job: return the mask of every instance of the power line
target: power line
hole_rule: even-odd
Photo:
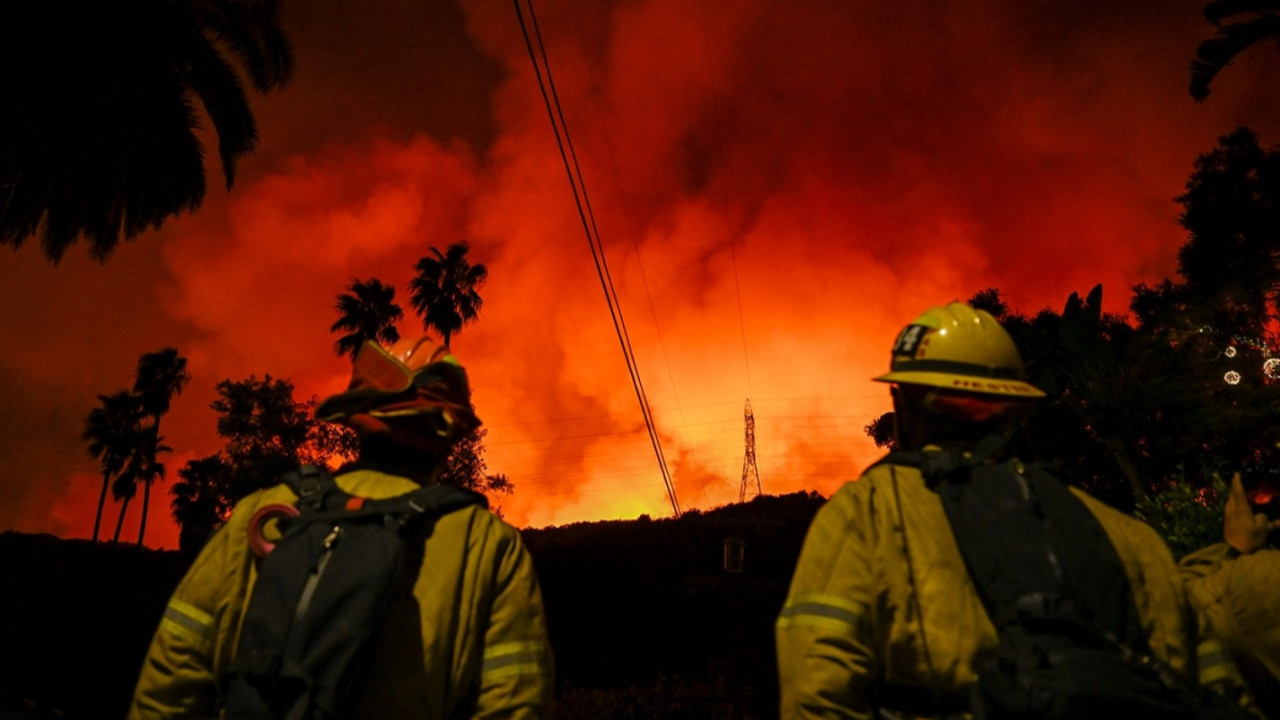
[[[645,393],[620,307],[608,269],[595,220],[586,191],[585,184],[559,100],[532,1],[526,1],[542,61],[541,67],[533,45],[519,0],[513,0],[517,16],[547,110],[566,171],[577,208],[606,298],[632,382],[675,516],[679,517],[681,513],[648,401]],[[543,69],[547,80],[543,81]]]
[[[601,121],[600,132],[621,202],[625,224],[635,257],[640,278],[648,303],[658,344],[666,370],[681,428],[688,434],[688,427],[663,336],[638,241],[637,223],[629,209],[626,190],[623,183],[607,122]],[[589,57],[585,38],[580,21],[576,25],[579,43],[584,57]],[[575,4],[574,18],[579,19],[580,15]],[[594,73],[594,64],[588,63],[592,73]],[[706,500],[705,491],[701,496]]]

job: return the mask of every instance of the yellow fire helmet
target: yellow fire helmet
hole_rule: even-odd
[[[900,332],[893,347],[890,372],[872,379],[880,382],[920,385],[955,391],[1022,398],[1044,397],[1045,393],[1026,382],[1023,363],[1012,338],[989,313],[957,301],[947,305],[930,308]]]

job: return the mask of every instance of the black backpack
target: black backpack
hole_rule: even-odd
[[[1122,561],[1099,522],[1086,506],[1041,464],[1025,464],[1016,458],[987,462],[1004,444],[993,436],[966,451],[958,447],[934,453],[902,452],[891,454],[880,462],[918,467],[940,499],[969,574],[1001,639],[997,659],[981,668],[969,699],[976,720],[1020,720],[1034,718],[1158,718],[1235,720],[1252,717],[1229,700],[1184,679],[1150,653]]]
[[[402,496],[378,500],[360,499],[341,490],[327,471],[308,464],[282,478],[299,497],[295,514],[285,505],[273,509],[292,516],[280,519],[281,538],[262,560],[247,608],[234,660],[220,682],[226,717],[238,720],[314,720],[350,717],[344,703],[349,697],[368,645],[396,592],[410,592],[417,571],[406,564],[406,537],[424,539],[429,521],[468,505],[488,506],[482,495],[449,485],[426,485]],[[251,540],[262,531],[260,519],[272,513],[265,509],[250,524]]]

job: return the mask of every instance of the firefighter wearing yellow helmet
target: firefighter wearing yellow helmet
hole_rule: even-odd
[[[929,309],[901,331],[892,347],[890,371],[873,379],[892,384],[896,437],[896,452],[844,486],[820,509],[809,530],[776,630],[782,720],[888,717],[969,717],[977,709],[971,701],[981,672],[1002,654],[1001,638],[970,575],[936,479],[925,471],[945,456],[976,467],[1003,464],[1019,473],[1024,466],[1004,441],[1043,392],[1027,382],[1022,360],[1010,336],[990,314],[958,302]],[[1150,528],[1074,489],[1070,492],[1082,503],[1120,557],[1115,576],[1129,587],[1140,622],[1129,627],[1173,673],[1210,682],[1234,677],[1234,667],[1209,642],[1198,649],[1175,564],[1163,542]],[[1017,541],[991,526],[994,543]]]
[[[387,614],[354,692],[357,717],[409,717],[433,719],[484,717],[531,719],[546,717],[552,689],[552,667],[539,588],[533,565],[517,531],[481,506],[474,505],[437,517],[421,548],[405,554],[426,560],[418,571],[411,596]],[[320,403],[316,417],[353,427],[360,441],[360,458],[334,473],[339,489],[369,501],[403,495],[423,484],[435,482],[454,443],[480,422],[472,413],[466,373],[451,351],[419,339],[385,350],[370,341],[355,355],[349,389]],[[244,497],[199,555],[167,605],[145,661],[128,717],[132,720],[218,716],[220,680],[231,665],[258,567],[253,548],[254,518],[264,507],[293,505],[299,498],[283,484]]]

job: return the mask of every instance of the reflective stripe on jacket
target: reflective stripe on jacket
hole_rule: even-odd
[[[996,655],[1000,641],[972,584],[938,496],[927,488],[919,471],[911,466],[877,465],[855,482],[847,483],[821,508],[809,529],[787,599],[776,625],[782,720],[870,717],[876,687],[891,687],[901,697],[903,688],[919,688],[919,707],[927,707],[932,697],[960,697],[976,679],[975,668]],[[1166,546],[1151,528],[1077,491],[1115,545],[1129,577],[1137,609],[1153,653],[1178,671],[1190,675],[1196,666],[1193,626],[1175,564]]]
[[[552,691],[552,665],[539,589],[534,569],[517,531],[486,510],[472,506],[439,518],[425,541],[422,567],[414,587],[415,602],[394,606],[375,644],[360,692],[361,717],[412,717],[440,720],[462,717],[529,719],[545,717]],[[256,560],[248,548],[247,526],[252,515],[264,505],[297,501],[289,487],[282,485],[246,497],[204,548],[170,600],[145,660],[129,714],[130,720],[215,717],[217,710],[216,681],[232,660],[243,612],[256,578]],[[418,487],[407,479],[367,469],[337,476],[337,484],[350,494],[376,499],[397,496]]]

